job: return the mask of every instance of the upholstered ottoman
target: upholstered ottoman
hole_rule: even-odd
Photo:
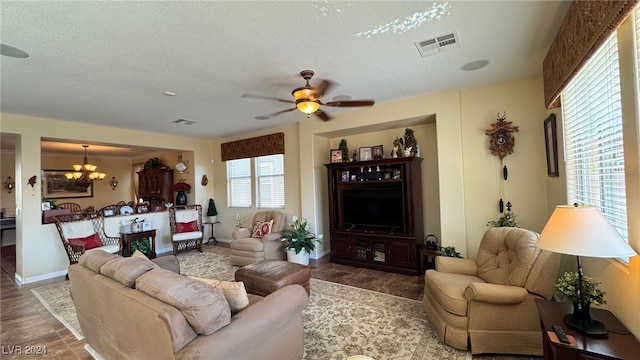
[[[243,282],[248,293],[265,296],[287,285],[298,284],[304,287],[308,294],[310,294],[310,281],[311,271],[309,267],[302,265],[280,260],[263,260],[238,269],[235,273],[235,280]]]

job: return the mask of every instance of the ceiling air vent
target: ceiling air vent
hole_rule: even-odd
[[[418,42],[414,42],[421,56],[424,57],[435,55],[442,52],[454,50],[459,48],[459,43],[457,35],[457,32],[447,34],[443,35],[433,38],[425,40]]]

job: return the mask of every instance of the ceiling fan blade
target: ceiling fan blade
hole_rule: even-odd
[[[294,103],[294,101],[265,96],[249,94],[244,94],[240,97],[245,98],[261,99],[266,100],[273,100],[281,102],[290,103]]]
[[[327,121],[332,119],[332,117],[328,114],[322,111],[322,110],[318,110],[314,112],[314,114],[324,121]]]
[[[315,87],[314,86],[314,91],[316,98],[317,99],[321,98],[326,92],[334,83],[328,80],[323,79],[319,85]]]
[[[271,114],[265,115],[263,116],[266,117],[272,117],[288,112],[298,109],[295,107],[293,108],[287,109],[276,112]]]
[[[375,102],[374,100],[351,100],[347,101],[333,101],[322,104],[328,106],[341,107],[349,107],[368,106],[372,106],[376,103]]]

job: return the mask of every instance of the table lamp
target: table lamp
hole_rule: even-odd
[[[604,258],[627,257],[637,254],[607,220],[597,207],[589,206],[582,206],[575,204],[569,205],[557,206],[544,228],[537,242],[539,248],[553,252],[570,255],[576,255],[578,270],[578,288],[583,289],[583,272],[581,264],[581,256]],[[601,336],[607,334],[603,324],[590,318],[589,314],[578,313],[580,315],[570,314],[565,315],[564,322],[571,328],[589,335]],[[583,290],[580,290],[580,304],[582,310],[585,306]]]

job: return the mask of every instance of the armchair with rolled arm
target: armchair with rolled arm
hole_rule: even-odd
[[[426,270],[423,306],[440,339],[447,344],[461,350],[471,349],[472,354],[491,353],[542,355],[542,338],[535,299],[550,299],[554,293],[561,255],[539,249],[536,244],[539,235],[532,231],[519,228],[501,227],[488,229],[482,238],[476,260],[436,256],[436,270]]]
[[[286,224],[286,215],[279,211],[263,211],[255,214],[251,224],[251,228],[242,228],[233,232],[230,246],[231,250],[230,255],[230,261],[232,265],[243,266],[251,264],[264,259],[274,259],[281,260],[285,258],[285,254],[281,237],[281,233],[284,229]],[[273,219],[270,230],[263,234],[257,233],[254,229],[258,223],[269,223]]]

